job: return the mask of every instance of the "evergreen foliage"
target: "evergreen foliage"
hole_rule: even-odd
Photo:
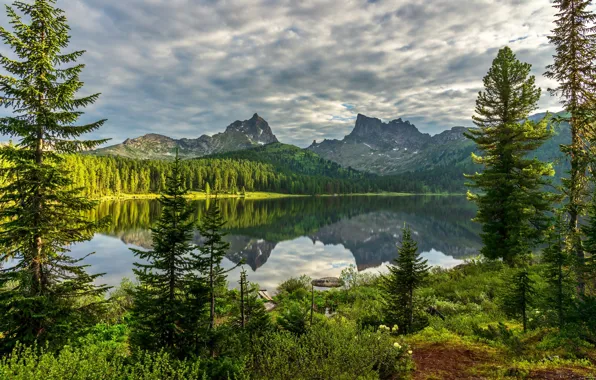
[[[102,296],[107,287],[92,284],[101,275],[90,275],[80,261],[69,257],[69,246],[75,243],[90,240],[99,224],[88,220],[81,215],[93,209],[95,204],[80,196],[80,189],[73,187],[73,183],[64,167],[62,155],[88,150],[102,144],[104,140],[82,140],[82,136],[99,128],[105,120],[83,125],[76,124],[82,114],[81,109],[95,102],[100,94],[77,98],[77,92],[84,86],[79,77],[85,65],[75,63],[85,51],[64,52],[70,42],[69,29],[64,12],[54,6],[55,0],[35,0],[32,4],[18,1],[5,8],[13,31],[0,27],[0,37],[13,51],[15,59],[1,54],[0,63],[6,74],[0,74],[1,105],[13,109],[12,115],[0,118],[0,133],[16,139],[16,143],[3,146],[0,150],[0,158],[5,162],[1,174],[9,180],[0,190],[0,262],[14,260],[16,265],[0,270],[0,329],[6,337],[2,341],[2,350],[11,349],[17,341],[29,343],[51,339],[54,344],[73,336],[88,325],[102,304],[92,299]],[[87,302],[76,302],[78,297],[87,297]]]
[[[596,195],[593,195],[592,200],[589,205],[587,221],[582,228],[582,231],[585,238],[583,242],[585,255],[585,265],[583,269],[584,270],[585,278],[591,280],[592,292],[596,293]]]
[[[226,274],[234,268],[226,270],[221,266],[222,261],[231,245],[222,239],[227,235],[221,230],[226,223],[222,218],[217,199],[210,204],[199,225],[199,229],[203,242],[198,248],[199,254],[192,254],[196,261],[201,263],[205,273],[208,288],[209,304],[209,330],[211,330],[210,347],[213,356],[215,344],[213,340],[213,329],[215,328],[217,288],[226,283]]]
[[[311,312],[310,306],[303,302],[297,301],[292,301],[281,311],[277,318],[277,323],[282,329],[298,336],[305,334],[307,332],[309,325],[309,316]]]
[[[181,174],[180,160],[177,156],[174,162],[172,175],[167,177],[165,190],[160,199],[162,210],[158,223],[152,230],[153,249],[148,251],[131,249],[142,262],[136,262],[134,271],[140,283],[134,293],[134,298],[132,342],[143,349],[157,351],[164,349],[179,354],[183,351],[196,347],[201,331],[201,319],[205,315],[206,297],[206,283],[200,275],[204,269],[201,262],[193,257],[194,246],[190,243],[194,233],[194,223],[191,219],[193,211],[184,197],[186,193]]]
[[[263,334],[271,330],[273,326],[270,315],[267,312],[263,303],[258,296],[259,285],[248,283],[246,271],[242,269],[239,282],[240,286],[240,306],[238,315],[235,324],[248,334],[250,336]]]
[[[536,122],[527,119],[531,111],[535,110],[541,91],[535,85],[535,77],[530,75],[531,65],[519,62],[509,47],[500,50],[484,80],[485,91],[479,93],[476,103],[476,115],[472,118],[479,129],[471,130],[466,135],[475,142],[482,155],[472,154],[473,162],[484,166],[483,172],[467,176],[471,181],[468,185],[473,189],[478,189],[478,193],[468,192],[468,197],[478,205],[476,221],[482,224],[483,255],[489,258],[501,258],[511,266],[515,263],[516,258],[526,254],[542,237],[549,220],[547,213],[551,208],[554,196],[546,191],[547,177],[554,174],[551,164],[547,164],[528,156],[543,144],[551,135],[546,119]]]
[[[585,201],[587,194],[587,171],[590,160],[590,154],[595,137],[594,122],[594,105],[596,101],[596,41],[596,15],[588,9],[592,1],[588,0],[555,0],[553,5],[557,11],[553,35],[549,36],[549,42],[555,46],[554,63],[548,66],[545,76],[558,82],[558,87],[550,90],[551,94],[561,96],[561,102],[570,117],[566,118],[571,128],[571,144],[561,146],[561,150],[569,159],[571,167],[568,178],[563,180],[567,200],[566,209],[569,216],[569,230],[566,236],[567,245],[577,256],[577,271],[579,282],[579,291],[583,292],[584,287],[583,274],[583,267],[584,254],[582,249],[579,219],[585,209]]]
[[[232,193],[236,190],[244,188],[246,192],[260,191],[293,194],[343,194],[387,191],[419,193],[447,189],[442,183],[435,183],[432,188],[424,186],[413,173],[396,176],[377,176],[359,172],[355,175],[349,176],[342,172],[330,173],[326,175],[308,174],[308,170],[286,170],[276,164],[235,158],[203,158],[182,161],[182,172],[186,188],[191,191],[203,191],[208,194],[223,193]],[[91,198],[123,194],[136,194],[159,193],[164,189],[166,177],[172,172],[172,161],[144,160],[137,160],[113,156],[94,156],[85,154],[64,156],[64,167],[70,168],[70,178],[74,181],[73,187],[84,187],[83,193]],[[456,186],[448,188],[460,191]],[[424,179],[434,183],[432,178]]]
[[[557,324],[560,330],[569,322],[570,316],[573,306],[574,287],[575,279],[570,269],[573,265],[574,259],[569,253],[565,246],[565,233],[567,229],[563,215],[557,211],[554,224],[549,231],[547,239],[548,246],[543,250],[542,259],[542,263],[545,264],[544,277],[546,279],[548,286],[545,296],[548,305],[554,310],[556,310],[557,320]]]
[[[390,325],[397,324],[403,333],[412,333],[415,326],[415,304],[414,291],[420,287],[428,274],[429,268],[427,261],[421,257],[416,243],[411,236],[411,231],[409,227],[404,226],[401,244],[398,250],[398,256],[395,260],[393,265],[388,266],[389,272],[382,280],[382,287],[384,291],[384,299],[386,320]]]
[[[504,295],[504,307],[508,314],[514,317],[518,317],[521,319],[523,326],[523,332],[527,331],[529,309],[535,304],[536,296],[535,281],[530,277],[530,273],[527,266],[522,266],[519,268],[515,269],[514,273],[506,282],[506,289]]]

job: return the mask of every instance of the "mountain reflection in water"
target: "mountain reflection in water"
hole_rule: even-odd
[[[226,239],[231,246],[224,266],[231,267],[243,259],[252,270],[248,279],[272,290],[285,279],[303,274],[313,277],[338,276],[344,268],[354,264],[360,271],[378,271],[395,258],[404,222],[411,227],[420,249],[431,265],[447,267],[457,265],[463,258],[477,254],[480,248],[479,226],[471,221],[476,209],[462,196],[405,196],[401,197],[379,196],[312,197],[271,199],[267,200],[219,199],[221,211],[226,221]],[[91,241],[73,246],[74,256],[81,256],[89,252],[97,252],[86,260],[92,271],[106,273],[101,282],[116,286],[123,277],[132,278],[132,263],[136,260],[128,248],[132,247],[149,249],[151,245],[151,225],[159,218],[160,206],[157,200],[103,201],[92,214],[93,219],[107,217],[112,223]],[[208,201],[194,201],[195,217],[198,221],[205,212]],[[238,268],[228,275],[231,286],[235,285],[240,269]],[[196,231],[193,242],[200,245],[201,237]]]

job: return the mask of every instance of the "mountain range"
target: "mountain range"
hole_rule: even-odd
[[[195,139],[184,138],[180,139],[174,139],[170,137],[158,134],[150,134],[127,140],[120,144],[103,148],[93,151],[94,154],[103,155],[115,155],[138,159],[173,159],[177,147],[182,158],[189,158],[200,157],[217,153],[222,153],[241,150],[278,142],[278,140],[265,120],[255,113],[251,119],[243,121],[235,121],[226,128],[224,132],[211,136],[203,135]]]
[[[341,140],[325,140],[319,143],[315,142],[307,148],[325,158],[346,167],[351,167],[355,169],[384,175],[431,169],[440,164],[460,164],[462,160],[469,162],[470,154],[474,149],[474,144],[464,136],[465,127],[454,127],[434,136],[420,132],[411,122],[398,119],[385,123],[378,119],[359,114],[357,117],[355,127],[352,132]]]
[[[462,173],[477,171],[469,156],[475,149],[475,144],[464,135],[468,128],[457,126],[433,136],[419,131],[416,126],[400,118],[388,122],[358,114],[353,131],[342,139],[315,141],[305,149],[279,143],[268,123],[256,113],[251,119],[232,123],[221,133],[210,136],[204,135],[196,139],[174,139],[163,135],[151,134],[132,139],[128,139],[121,144],[99,149],[91,153],[99,155],[115,155],[138,159],[172,159],[177,148],[182,158],[214,157],[269,162],[291,170],[297,156],[309,157],[312,168],[308,168],[309,174],[318,175],[332,163],[348,169],[385,176],[407,174],[407,178],[426,184],[433,191],[461,191],[464,187]],[[555,161],[555,168],[559,176],[565,169],[565,162],[561,160],[560,145],[570,142],[569,126],[563,124],[551,139],[534,154],[542,160]],[[535,114],[531,118],[537,120],[546,114]]]

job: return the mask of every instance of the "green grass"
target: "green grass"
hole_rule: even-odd
[[[269,192],[246,192],[246,195],[221,193],[216,195],[212,193],[208,195],[204,192],[191,191],[186,198],[195,200],[206,199],[215,199],[216,197],[220,199],[236,198],[251,199],[268,199],[294,197],[305,197],[309,195],[286,194]],[[160,194],[156,193],[136,194],[123,194],[116,195],[104,196],[95,199],[103,201],[106,200],[117,200],[140,199],[156,199],[160,197]]]

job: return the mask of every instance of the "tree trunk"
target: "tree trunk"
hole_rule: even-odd
[[[581,149],[581,142],[578,133],[577,119],[572,114],[571,119],[572,146],[571,144],[571,163],[568,213],[569,211],[569,230],[572,241],[570,242],[572,250],[575,254],[577,262],[576,267],[577,278],[578,278],[577,290],[580,295],[585,293],[585,282],[583,270],[585,262],[585,255],[581,243],[581,237],[579,223],[580,206],[582,201],[581,196],[581,182],[584,176],[582,172],[582,167],[580,159],[576,153]]]
[[[241,326],[243,330],[245,327],[245,304],[244,300],[245,286],[245,282],[246,280],[244,274],[241,274],[241,284],[240,282],[241,288]]]

